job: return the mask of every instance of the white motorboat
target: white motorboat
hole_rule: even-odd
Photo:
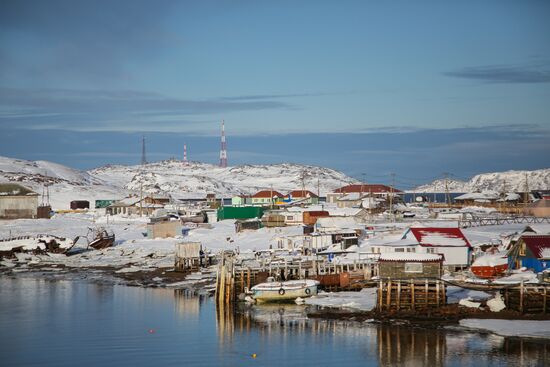
[[[271,282],[261,283],[252,287],[251,290],[253,299],[259,302],[273,302],[294,301],[297,297],[304,298],[317,294],[319,281],[313,280],[292,280],[294,281],[278,282]]]

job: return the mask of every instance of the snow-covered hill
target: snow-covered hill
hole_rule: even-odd
[[[510,171],[490,173],[479,174],[473,177],[468,181],[448,180],[449,191],[454,192],[470,192],[490,190],[500,192],[523,192],[528,185],[530,190],[550,190],[550,168],[544,169],[530,171]],[[445,192],[445,179],[439,179],[429,184],[420,186],[415,188],[414,191],[419,192]]]
[[[92,201],[102,198],[115,198],[122,197],[126,194],[122,192],[119,187],[115,187],[85,172],[74,169],[58,164],[46,161],[29,161],[4,157],[0,157],[0,182],[16,182],[30,188],[41,195],[45,184],[49,187],[50,203],[54,209],[68,209],[71,200],[88,200]]]
[[[223,168],[209,164],[193,162],[186,166],[181,161],[171,160],[152,163],[142,166],[107,166],[98,168],[87,172],[92,176],[114,185],[118,185],[128,190],[137,191],[143,185],[143,191],[155,193],[169,193],[176,197],[185,198],[198,198],[203,197],[208,193],[214,193],[219,197],[230,197],[237,194],[251,194],[258,191],[272,188],[283,193],[302,187],[302,177],[305,188],[317,193],[317,182],[322,195],[337,188],[356,181],[342,173],[331,169],[320,167],[287,163],[270,165],[246,165]]]
[[[97,199],[116,199],[124,197],[130,193],[138,193],[142,188],[144,193],[169,194],[176,198],[204,198],[207,193],[214,193],[219,197],[228,198],[237,194],[251,194],[263,189],[274,189],[283,193],[295,189],[300,189],[303,183],[306,189],[317,192],[317,182],[322,195],[337,188],[357,181],[342,173],[328,168],[295,164],[257,165],[246,165],[223,168],[203,163],[191,163],[186,166],[180,161],[171,160],[133,166],[108,165],[85,172],[54,163],[43,161],[30,161],[0,157],[0,182],[19,182],[41,194],[45,183],[50,187],[50,202],[55,209],[67,209],[71,200],[88,200],[92,203]]]

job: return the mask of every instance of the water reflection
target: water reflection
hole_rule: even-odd
[[[524,338],[511,338],[498,336],[493,334],[473,333],[453,327],[417,327],[401,324],[384,324],[333,320],[307,319],[308,308],[315,306],[281,305],[240,305],[234,309],[217,310],[217,329],[220,344],[231,344],[236,334],[248,334],[254,331],[271,340],[290,334],[308,338],[313,344],[317,341],[326,342],[326,336],[342,340],[359,342],[365,361],[371,360],[375,354],[378,366],[432,366],[463,365],[526,366],[546,365],[550,358],[550,341]]]
[[[154,289],[119,286],[72,281],[46,281],[42,279],[32,279],[0,277],[0,353],[2,365],[47,366],[115,366],[131,364],[135,367],[162,365],[198,365],[203,366],[278,365],[323,366],[327,365],[412,366],[477,365],[502,366],[532,366],[545,365],[550,358],[550,342],[473,333],[458,329],[417,327],[334,320],[308,319],[307,313],[312,306],[284,305],[262,305],[216,308],[212,298],[197,296],[191,291],[158,288]]]

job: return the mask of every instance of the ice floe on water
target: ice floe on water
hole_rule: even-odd
[[[347,291],[341,292],[320,292],[317,296],[313,296],[305,299],[306,304],[326,307],[341,308],[347,308],[365,311],[371,311],[376,305],[376,294],[377,288],[365,288],[358,292]]]
[[[492,319],[464,319],[460,321],[460,325],[471,329],[486,330],[502,336],[535,337],[540,338],[550,338],[550,320],[514,320]]]

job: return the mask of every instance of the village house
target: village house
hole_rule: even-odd
[[[468,267],[471,261],[471,245],[460,229],[456,227],[446,228],[431,227],[419,228],[408,228],[402,236],[391,236],[371,239],[367,240],[367,245],[373,253],[418,253],[439,254],[443,255],[443,266],[450,271],[454,271]]]
[[[314,205],[319,203],[319,196],[308,190],[296,190],[289,192],[284,198],[285,200],[289,200],[293,202],[297,202],[305,204],[312,204]]]
[[[386,199],[392,196],[396,197],[400,197],[405,194],[402,191],[390,186],[379,184],[352,184],[340,188],[330,193],[327,193],[326,198],[327,203],[337,203],[337,200],[347,194],[356,193],[358,197],[363,198],[369,196]]]
[[[159,204],[165,199],[157,197],[146,197],[142,199],[136,196],[131,196],[115,202],[107,207],[106,214],[115,215],[121,214],[126,215],[150,215],[157,209],[164,208],[164,204]]]
[[[73,210],[84,209],[88,209],[90,208],[90,204],[89,201],[85,200],[74,200],[70,202],[70,209]]]
[[[439,254],[419,253],[394,253],[382,253],[378,260],[378,273],[380,278],[385,279],[392,279],[396,280],[422,278],[440,278],[442,274],[442,270],[443,256]]]
[[[522,235],[516,244],[515,251],[510,251],[510,259],[513,263],[512,265],[517,269],[523,267],[531,269],[535,272],[541,272],[550,268],[550,235]]]
[[[232,206],[240,206],[251,205],[252,203],[252,197],[249,195],[236,195],[238,196],[233,196],[231,200],[232,200]]]
[[[473,205],[492,204],[496,203],[500,199],[500,195],[494,191],[485,191],[481,192],[468,193],[455,197],[454,200],[456,203],[466,205]]]
[[[273,205],[279,199],[283,199],[284,195],[274,190],[262,190],[251,196],[251,203],[254,205]]]
[[[38,210],[38,194],[35,192],[19,184],[8,183],[0,184],[0,218],[5,219],[36,218]]]
[[[368,195],[369,194],[353,193],[347,193],[349,194],[344,194],[344,195],[337,198],[336,201],[337,207],[342,208],[353,208],[353,207],[357,208],[361,206],[363,199],[365,199]]]
[[[209,205],[215,205],[216,203],[216,195],[213,193],[208,193],[206,196],[206,203]]]

